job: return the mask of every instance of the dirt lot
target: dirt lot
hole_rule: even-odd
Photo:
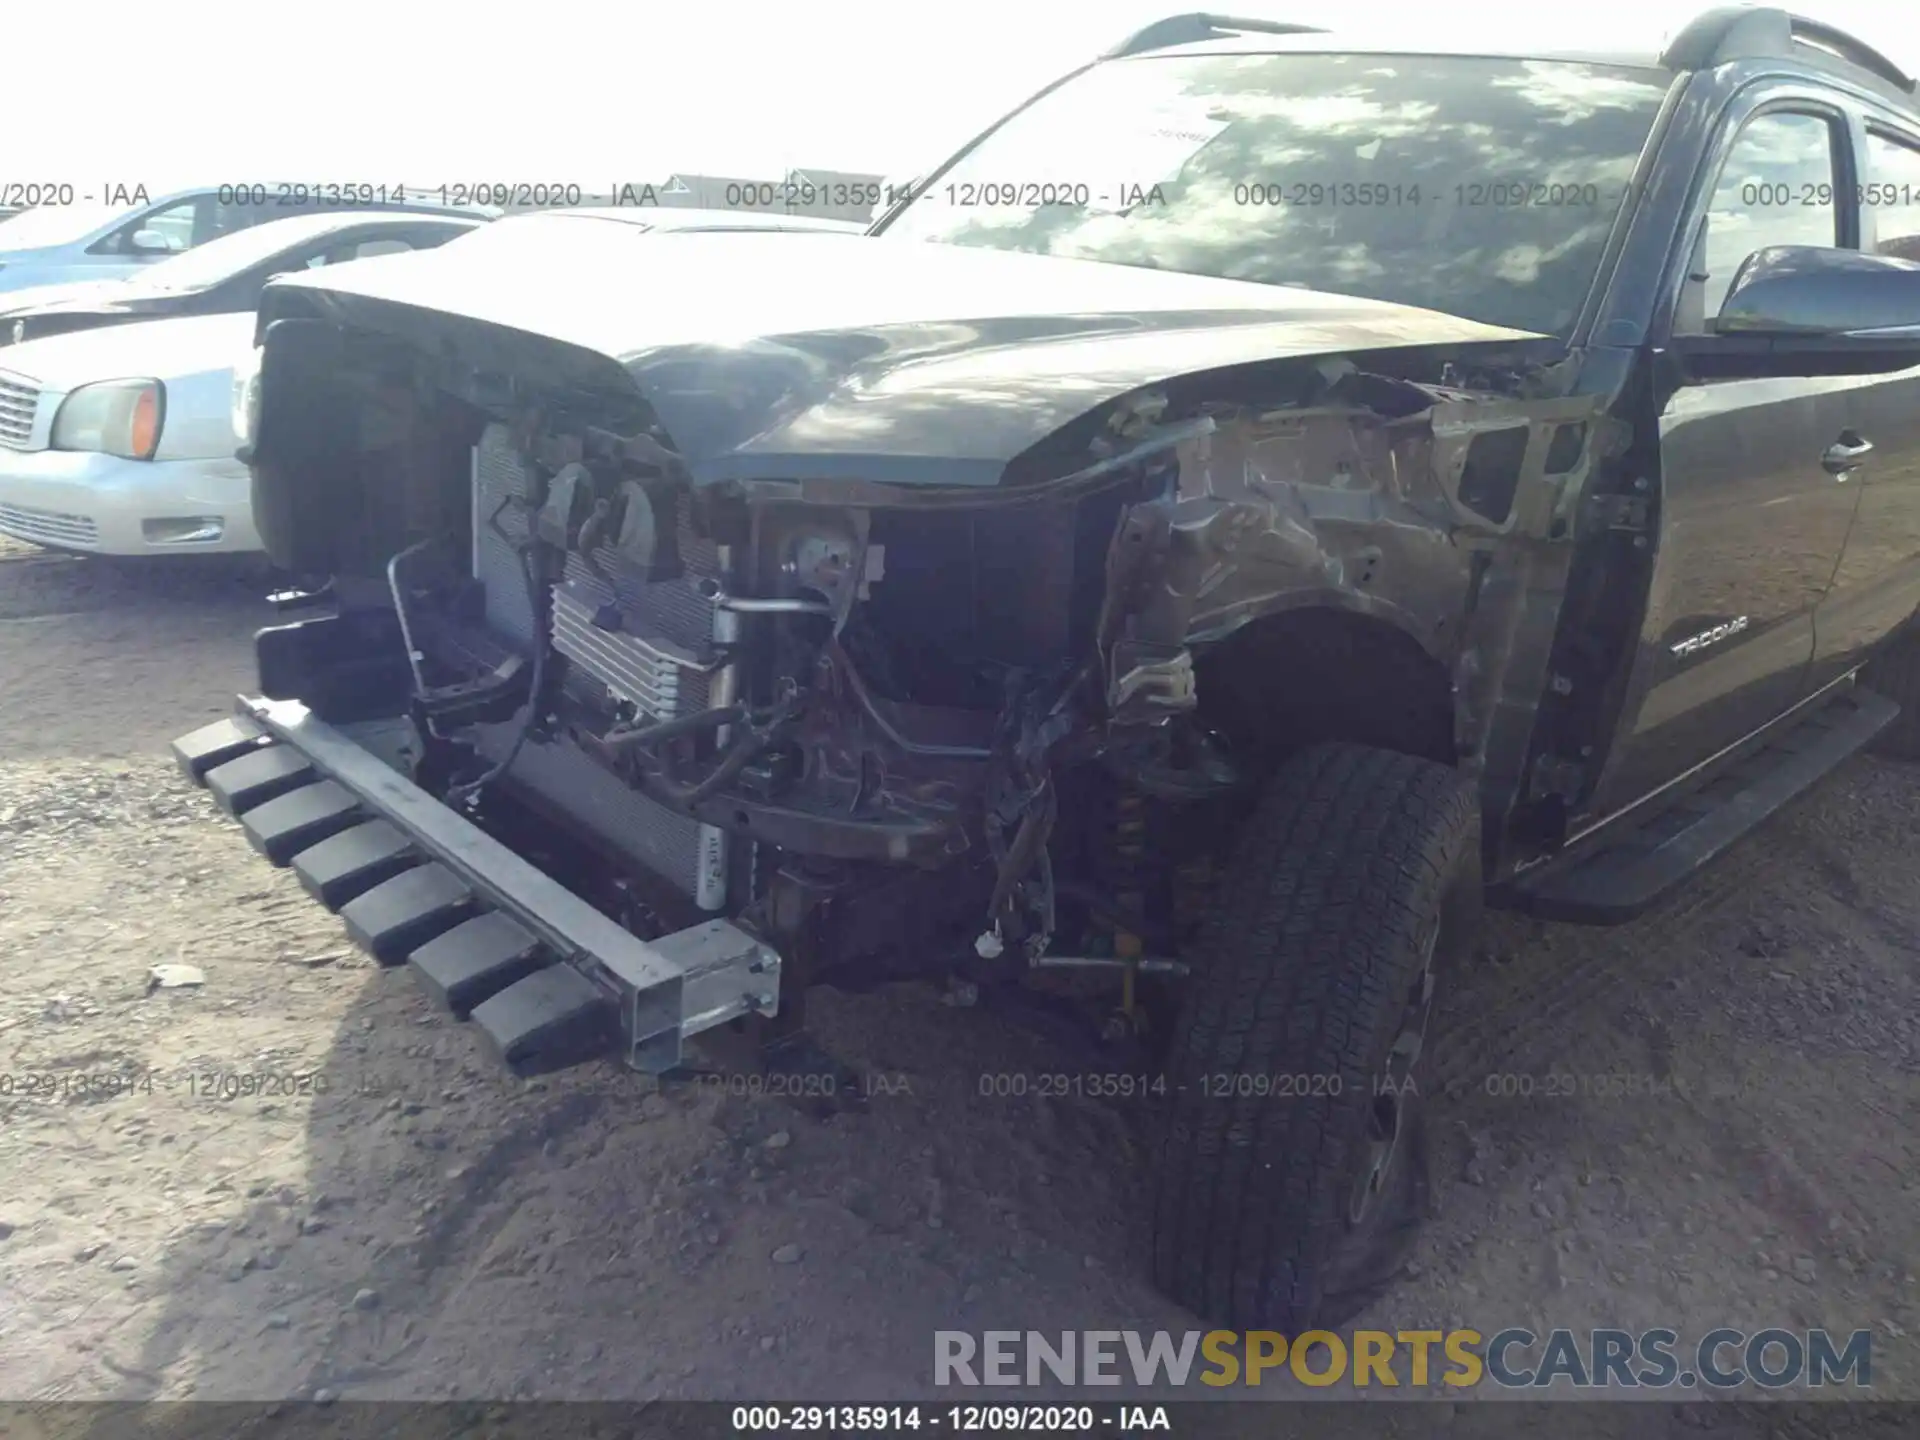
[[[0,1398],[562,1397],[897,1398],[929,1392],[934,1329],[1195,1328],[1144,1282],[1143,1126],[1137,1104],[981,1097],[980,1076],[1060,1070],[1048,1041],[915,984],[816,1002],[826,1045],[888,1081],[864,1109],[825,1117],[688,1083],[656,1093],[611,1067],[521,1083],[492,1070],[461,1026],[430,1009],[405,972],[381,972],[167,765],[166,741],[224,711],[249,677],[255,587],[226,565],[167,569],[62,558],[0,547],[0,1067],[0,1320]],[[1482,957],[1444,992],[1435,1123],[1436,1214],[1412,1275],[1361,1326],[1670,1326],[1692,1339],[1717,1326],[1872,1329],[1875,1395],[1920,1400],[1920,771],[1861,759],[1659,916],[1607,933],[1495,918]],[[317,1073],[324,1095],[210,1097],[206,1076]],[[132,1093],[28,1093],[34,1076],[152,1075]],[[199,966],[200,986],[149,988],[159,963]],[[1640,1077],[1610,1096],[1592,1076]]]

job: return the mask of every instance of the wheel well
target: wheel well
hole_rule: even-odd
[[[1236,754],[1265,768],[1305,746],[1324,741],[1344,740],[1452,764],[1456,762],[1451,676],[1414,639],[1384,621],[1323,606],[1286,612],[1254,621],[1201,653],[1196,659],[1201,720],[1227,736]]]

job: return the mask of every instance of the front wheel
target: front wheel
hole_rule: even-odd
[[[1429,1197],[1421,1082],[1435,977],[1463,950],[1477,925],[1481,901],[1480,822],[1474,787],[1455,770],[1414,756],[1333,743],[1306,749],[1283,765],[1248,823],[1198,944],[1191,985],[1168,1060],[1169,1104],[1159,1150],[1154,1229],[1155,1283],[1200,1316],[1238,1329],[1275,1328],[1289,1334],[1344,1321],[1379,1294],[1403,1264]]]

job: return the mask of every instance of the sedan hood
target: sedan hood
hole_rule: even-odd
[[[190,375],[233,365],[249,348],[254,317],[246,313],[141,322],[33,340],[0,350],[0,368],[31,378],[44,387],[64,391],[95,381],[126,378],[167,378]]]
[[[1128,392],[1178,375],[1265,361],[1403,347],[1507,344],[1548,338],[1399,304],[1128,266],[921,242],[779,234],[643,234],[622,226],[581,226],[581,234],[539,258],[495,253],[483,239],[373,265],[284,278],[268,286],[260,323],[301,311],[406,337],[458,355],[500,357],[504,330],[560,343],[611,383],[632,385],[650,404],[697,481],[832,478],[970,485],[998,484],[1010,460],[1066,423]]]

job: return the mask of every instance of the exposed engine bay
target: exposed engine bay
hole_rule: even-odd
[[[1620,442],[1590,405],[1496,351],[1468,360],[1421,351],[1300,361],[1167,381],[1099,407],[1018,456],[994,489],[914,487],[830,478],[697,481],[645,400],[520,337],[490,354],[292,320],[268,363],[325,377],[266,417],[256,465],[256,509],[270,548],[290,570],[333,575],[342,612],[331,631],[297,623],[261,634],[262,692],[350,720],[406,713],[417,741],[404,760],[417,784],[478,815],[507,803],[580,839],[613,878],[595,900],[641,934],[717,914],[739,917],[791,955],[799,984],[859,961],[879,975],[966,962],[990,970],[1113,965],[1134,973],[1172,971],[1213,860],[1252,786],[1286,749],[1334,723],[1476,770],[1496,733],[1532,731],[1578,526],[1575,506],[1594,455]],[[1553,802],[1518,755],[1504,778],[1517,803]]]

